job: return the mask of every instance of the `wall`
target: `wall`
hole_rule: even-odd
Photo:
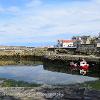
[[[96,51],[96,46],[93,44],[82,44],[78,46],[77,50],[80,52],[88,53],[92,53]]]

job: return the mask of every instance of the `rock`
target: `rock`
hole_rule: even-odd
[[[80,88],[80,86],[72,85],[74,86],[52,86],[44,85],[44,86],[37,88],[39,87],[35,88],[32,88],[28,87],[30,88],[26,87],[28,88],[20,87],[16,87],[18,88],[13,87],[9,88],[10,87],[1,87],[0,90],[0,94],[2,94],[0,98],[0,100],[100,100],[100,91],[95,90],[91,90],[83,88]]]

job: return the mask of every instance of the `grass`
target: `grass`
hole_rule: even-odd
[[[4,82],[0,84],[1,87],[35,87],[42,86],[40,84],[32,83],[30,83],[22,81],[17,81],[10,79],[0,79],[0,80],[4,80]]]
[[[82,88],[84,85],[84,87],[93,89],[98,90],[100,90],[100,80],[96,80],[98,81],[88,82],[81,84]]]
[[[26,82],[22,81],[17,81],[10,79],[0,79],[1,80],[3,80],[3,83],[0,84],[1,87],[37,87],[41,86],[41,84],[31,83]],[[90,89],[100,90],[100,80],[96,80],[98,81],[88,82],[86,82],[79,85],[82,87],[84,87]]]

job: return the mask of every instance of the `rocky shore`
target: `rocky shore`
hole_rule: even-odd
[[[41,58],[43,61],[43,59],[56,60],[61,60],[65,61],[70,60],[79,60],[79,58],[83,58],[87,60],[88,61],[100,62],[100,56],[94,55],[84,55],[78,54],[74,53],[76,54],[68,53],[59,53],[53,50],[49,51],[51,50],[48,50],[48,48],[27,48],[29,49],[15,50],[16,49],[7,50],[9,49],[5,50],[0,50],[0,60],[6,60],[10,59],[8,60],[14,59],[12,60],[17,61],[29,59],[31,60],[35,57]]]
[[[0,87],[0,100],[100,100],[100,90],[94,89],[90,87],[86,87],[76,84],[77,85],[63,86],[58,86],[44,85],[36,87],[13,87]],[[13,63],[14,65],[17,61],[17,63],[24,59],[29,59],[29,58],[33,60],[34,56],[41,57],[42,57],[43,60],[44,56],[47,60],[61,60],[65,61],[70,60],[78,60],[80,58],[84,58],[88,61],[95,61],[99,63],[100,65],[100,57],[90,56],[77,55],[65,54],[62,55],[53,53],[54,54],[49,53],[46,49],[38,49],[34,48],[31,50],[16,50],[18,51],[12,50],[0,51],[0,59],[2,63],[5,63],[8,65],[9,62],[6,62],[5,61],[5,59],[7,59],[12,60],[13,57],[13,61],[14,62],[10,62],[11,65]],[[2,83],[0,83],[1,85],[4,81],[0,81]],[[14,82],[11,82],[12,86]],[[7,86],[8,85],[10,84],[8,84],[5,82]],[[100,67],[97,68],[100,69]],[[25,83],[24,83],[25,85],[27,84]],[[4,60],[4,62],[2,61]],[[26,64],[26,61],[25,62]],[[100,85],[100,82],[99,83]]]
[[[44,85],[40,87],[33,87],[35,88],[29,87],[9,87],[11,88],[7,87],[1,87],[0,90],[0,100],[100,100],[100,91],[98,90],[94,90],[83,87],[78,86],[80,85],[64,86],[50,86]]]
[[[87,55],[89,56],[83,55],[78,55],[64,54],[48,54],[44,56],[44,59],[50,60],[54,60],[65,61],[73,61],[71,60],[76,61],[78,61],[80,59],[85,59],[87,61],[92,62],[96,62],[100,63],[100,57],[99,57],[92,55]]]
[[[17,82],[13,80],[7,80],[1,79],[0,82],[1,86],[0,84],[0,100],[100,100],[100,88],[99,83],[100,85],[100,80],[95,81],[91,82],[86,82],[81,84],[65,85],[49,85],[45,84],[43,85],[33,84],[32,86],[32,84],[19,81]],[[4,84],[6,85],[1,85]],[[22,87],[23,86],[25,87]]]

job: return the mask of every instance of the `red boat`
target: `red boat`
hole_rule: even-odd
[[[87,73],[89,69],[89,64],[87,64],[87,62],[83,59],[84,60],[80,61],[80,65],[76,64],[78,63],[70,62],[70,69],[71,71],[76,70],[80,70],[80,74],[84,75],[87,74]]]
[[[80,63],[80,74],[86,75],[85,74],[88,72],[89,68],[89,64],[86,64],[88,63],[84,60],[83,59]]]

